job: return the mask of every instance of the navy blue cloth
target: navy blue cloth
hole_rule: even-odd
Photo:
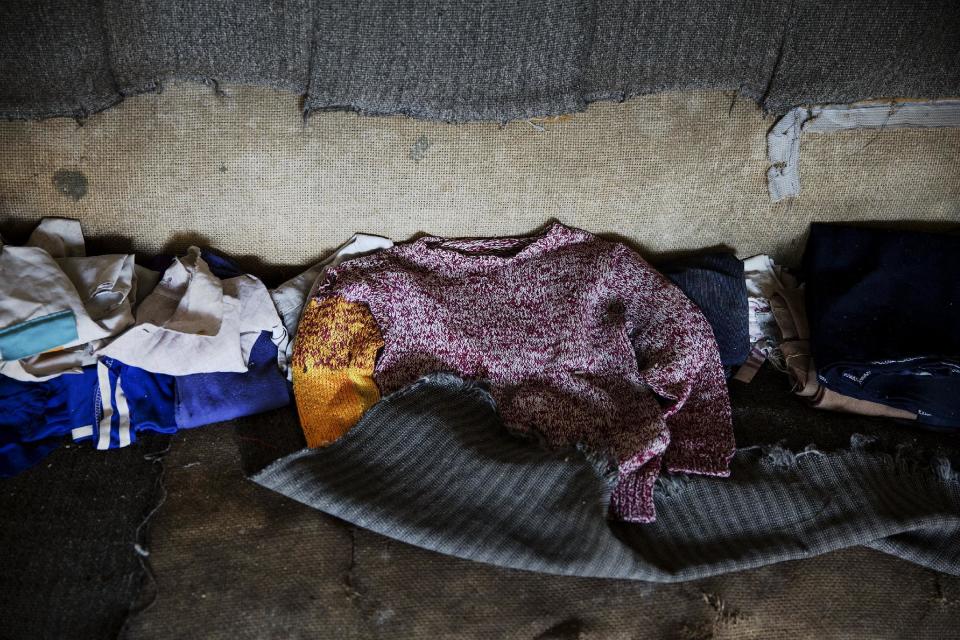
[[[277,364],[278,349],[272,341],[270,332],[262,331],[251,352],[247,373],[205,373],[176,377],[176,423],[181,428],[191,428],[255,414],[286,406],[291,401],[288,384]]]
[[[61,444],[64,438],[75,428],[91,427],[97,423],[96,392],[97,381],[95,367],[84,368],[83,373],[62,375],[45,382],[23,382],[0,375],[0,478],[12,476],[38,463]]]
[[[212,250],[204,248],[200,251],[200,256],[207,264],[212,274],[221,279],[226,279],[246,275],[234,261]],[[148,269],[162,273],[173,263],[175,256],[167,254],[161,254],[145,260],[143,264]]]
[[[748,304],[743,264],[734,254],[717,252],[670,262],[659,266],[659,270],[683,291],[685,295],[699,307],[711,326],[718,345],[722,364],[727,368],[741,365],[748,358],[750,351]]]
[[[200,254],[202,259],[207,262],[212,274],[221,279],[227,279],[241,276],[247,273],[242,271],[237,264],[230,259],[209,249],[202,249]]]
[[[813,224],[804,258],[807,310],[811,335],[811,347],[821,384],[842,394],[916,412],[920,423],[941,427],[960,427],[960,235],[869,229],[827,224]]]

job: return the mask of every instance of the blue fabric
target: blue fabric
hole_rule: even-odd
[[[175,377],[167,375],[149,372],[109,358],[101,358],[101,362],[111,371],[111,388],[115,388],[117,377],[128,402],[131,424],[134,431],[149,430],[169,434],[177,431],[174,408],[175,400]]]
[[[750,352],[748,305],[743,263],[731,253],[716,252],[670,262],[657,267],[699,307],[710,324],[717,342],[722,364],[727,368],[739,366],[746,360]]]
[[[120,405],[117,396],[118,380],[129,410],[130,443],[136,441],[136,432],[146,429],[166,433],[176,432],[174,416],[174,379],[170,376],[150,373],[104,357],[101,361],[107,376],[110,392],[107,399],[101,397],[97,366],[86,367],[81,374],[65,374],[44,382],[22,382],[0,375],[0,475],[12,475],[36,462],[59,445],[61,439],[80,427],[92,427],[92,434],[73,437],[76,441],[93,440],[96,444],[100,438],[100,421],[104,414],[103,405],[108,403],[112,411],[108,449],[123,446],[120,433],[122,427]]]
[[[242,271],[237,264],[230,259],[215,252],[209,249],[202,249],[200,254],[202,259],[207,262],[212,274],[221,279],[226,279],[246,275],[246,272]]]
[[[10,477],[38,463],[61,444],[63,437],[69,435],[74,428],[96,425],[97,420],[95,367],[88,367],[78,374],[66,374],[45,382],[23,382],[0,375],[0,477]]]
[[[11,361],[33,356],[69,343],[78,339],[75,314],[70,310],[66,310],[32,319],[0,330],[0,359]]]
[[[248,371],[244,373],[205,373],[176,377],[176,423],[181,428],[191,428],[251,415],[285,406],[290,403],[290,394],[286,379],[277,365],[277,347],[271,340],[270,332],[262,331],[251,352]]]
[[[842,394],[875,402],[917,413],[919,422],[937,427],[960,428],[960,235],[923,233],[860,228],[828,224],[813,224],[804,258],[807,305],[812,351],[821,384]]]
[[[207,264],[212,274],[221,279],[227,279],[247,274],[232,260],[207,248],[201,249],[200,256]],[[152,270],[162,273],[169,267],[174,260],[174,256],[161,254],[153,257],[145,261],[144,266]]]

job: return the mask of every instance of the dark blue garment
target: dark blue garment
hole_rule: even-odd
[[[44,382],[23,382],[0,375],[0,477],[10,477],[36,464],[60,445],[64,437],[70,435],[72,430],[95,425],[97,421],[95,367],[88,367],[78,374],[65,374]]]
[[[226,279],[241,276],[245,274],[234,261],[224,256],[209,249],[202,249],[199,256],[206,262],[212,274],[221,279]],[[149,269],[158,272],[162,274],[173,262],[175,258],[173,255],[162,254],[150,258],[144,261],[144,266]]]
[[[181,428],[191,428],[246,416],[289,405],[290,397],[287,381],[277,365],[278,349],[272,341],[270,332],[262,331],[251,352],[248,371],[243,373],[205,373],[176,377],[176,423]]]
[[[941,427],[960,427],[960,235],[869,229],[827,224],[813,224],[804,258],[807,309],[811,335],[811,347],[821,383],[842,394],[918,413],[918,422]]]
[[[209,249],[201,249],[201,257],[208,265],[212,274],[221,279],[227,279],[247,274],[240,269],[238,265],[230,259]]]
[[[735,367],[741,365],[750,353],[748,298],[745,284],[743,263],[734,254],[717,252],[670,262],[657,267],[699,307],[710,324],[718,345],[722,364],[726,367]]]

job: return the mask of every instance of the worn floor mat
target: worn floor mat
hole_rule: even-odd
[[[149,577],[137,549],[148,549],[148,526],[143,522],[163,499],[160,460],[170,441],[166,436],[148,434],[140,437],[136,445],[104,453],[82,445],[63,446],[38,465],[15,477],[0,482],[0,636],[3,640],[36,639],[98,639],[116,637]]]
[[[470,638],[545,639],[549,638],[782,639],[835,637],[938,638],[953,634],[960,611],[960,580],[867,549],[853,549],[682,584],[662,584],[555,576],[501,568],[441,555],[358,529],[245,480],[240,467],[240,450],[251,446],[284,450],[278,431],[294,414],[280,410],[234,422],[235,436],[224,425],[177,434],[166,463],[168,499],[154,521],[150,559],[157,576],[157,599],[153,606],[129,620],[127,637],[142,639],[184,637],[238,640],[258,638]]]

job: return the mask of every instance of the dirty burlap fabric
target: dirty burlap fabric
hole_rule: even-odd
[[[661,479],[656,489],[657,522],[641,525],[609,522],[606,517],[608,482],[587,455],[574,451],[550,453],[508,434],[499,422],[491,399],[483,389],[446,374],[432,375],[376,404],[353,430],[328,448],[298,450],[269,463],[262,458],[252,463],[254,482],[356,525],[407,543],[451,555],[506,567],[556,574],[669,582],[695,579],[860,545],[868,546],[941,572],[960,574],[960,488],[949,450],[929,450],[898,425],[813,411],[780,389],[781,373],[765,371],[756,387],[734,397],[735,424],[741,444],[729,479],[676,476]],[[786,432],[795,442],[810,438],[794,452],[776,442]],[[754,428],[750,421],[777,422]],[[757,411],[759,402],[776,409]]]
[[[317,113],[305,123],[298,116],[297,96],[269,89],[228,86],[219,95],[202,86],[183,84],[133,99],[84,121],[0,122],[0,157],[17,160],[0,169],[0,232],[12,243],[48,214],[80,220],[92,249],[153,254],[185,252],[191,244],[215,247],[264,279],[280,264],[285,277],[296,275],[360,230],[404,241],[421,232],[454,238],[529,234],[551,220],[638,244],[645,256],[727,244],[742,258],[765,252],[783,264],[797,264],[811,220],[876,221],[910,226],[955,222],[960,204],[960,129],[865,130],[803,136],[800,164],[804,187],[796,199],[772,204],[767,189],[766,134],[773,122],[752,103],[718,91],[656,94],[620,103],[599,103],[566,119],[540,123],[450,125],[401,117],[363,117],[347,113]]]

